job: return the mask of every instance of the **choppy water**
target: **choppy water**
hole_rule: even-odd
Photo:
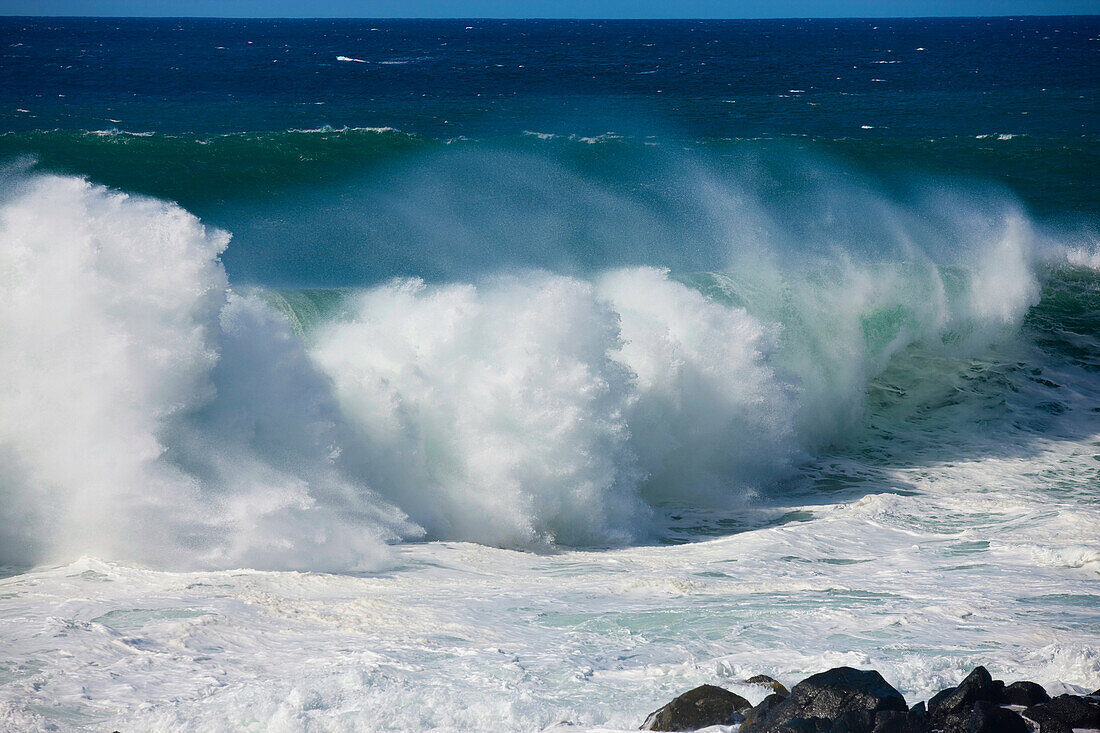
[[[1100,252],[1097,248],[1096,18],[1018,20],[760,23],[416,23],[0,21],[6,83],[0,87],[0,355],[0,561],[11,568],[0,584],[0,722],[9,727],[253,730],[635,728],[648,712],[688,686],[769,673],[788,683],[838,663],[877,668],[914,703],[984,662],[996,676],[1092,689],[1099,685]]]

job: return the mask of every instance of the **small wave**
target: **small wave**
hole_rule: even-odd
[[[337,127],[326,125],[319,128],[292,128],[286,131],[287,133],[304,134],[323,134],[342,133],[361,132],[381,134],[384,133],[394,133],[407,134],[396,128],[388,126],[373,127],[369,126],[360,126],[348,127],[350,126]],[[250,133],[230,133],[227,135],[246,135]],[[278,135],[282,133],[270,133]]]
[[[607,132],[599,135],[587,136],[576,134],[571,134],[565,135],[561,134],[532,131],[527,130],[522,133],[525,137],[533,137],[543,141],[557,140],[564,140],[592,145],[626,139],[626,136],[612,132]]]
[[[94,130],[85,132],[86,135],[98,137],[154,137],[156,133],[145,131],[142,132],[122,130],[115,128],[104,130]]]
[[[588,144],[597,144],[625,139],[622,135],[610,132],[594,136],[578,136],[570,135],[569,139]]]
[[[176,134],[147,131],[134,131],[115,128],[99,130],[87,130],[74,133],[58,129],[33,133],[33,135],[73,135],[85,137],[109,139],[116,138],[155,138],[163,140],[207,144],[214,140],[223,139],[261,139],[292,135],[337,135],[351,133],[396,134],[414,136],[392,126],[340,126],[324,125],[316,128],[291,128],[284,130],[262,131],[238,131],[207,135]],[[0,133],[0,137],[24,137],[26,133],[5,132]]]
[[[339,55],[336,60],[342,62],[347,62],[365,64],[374,64],[386,66],[397,65],[405,65],[425,62],[434,58],[429,56],[400,58],[373,61],[354,57]]]

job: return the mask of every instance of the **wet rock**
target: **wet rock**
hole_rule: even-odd
[[[765,698],[763,701],[745,713],[745,720],[742,724],[740,731],[747,731],[764,720],[775,707],[784,700],[786,696],[778,693],[773,693]]]
[[[829,729],[830,733],[857,733],[873,731],[876,726],[876,717],[873,712],[866,710],[850,710],[841,714],[833,723]]]
[[[947,688],[937,693],[927,701],[927,710],[936,710],[944,700],[955,692],[956,688],[952,687],[953,688]]]
[[[991,702],[983,701],[978,701],[974,706],[968,726],[959,733],[1030,733],[1030,728],[1021,716],[1015,712]]]
[[[971,716],[976,703],[981,702],[1000,703],[1004,698],[1004,688],[995,684],[986,668],[978,666],[956,687],[937,693],[928,703],[928,715],[930,727],[934,730],[955,731],[967,730]]]
[[[789,690],[783,685],[775,679],[767,675],[756,675],[744,680],[744,684],[748,684],[760,686],[770,689],[774,693],[784,696],[789,696]]]
[[[815,717],[813,718],[796,718],[789,721],[778,728],[776,733],[831,733],[832,721],[821,718]]]
[[[747,700],[725,689],[711,685],[702,685],[679,696],[666,705],[649,715],[640,730],[667,731],[690,731],[714,725],[732,725],[743,721],[743,713],[752,707]]]
[[[866,671],[845,667],[839,667],[810,677],[795,685],[788,696],[759,714],[755,708],[740,729],[742,733],[780,733],[795,725],[800,731],[807,725],[820,726],[818,719],[831,722],[824,730],[839,733],[872,733],[874,726],[874,714],[880,711],[895,711],[906,712],[908,708],[901,694],[881,677],[877,671]]]
[[[1038,729],[1039,733],[1074,733],[1073,729],[1065,723],[1055,720],[1049,720],[1041,723]]]
[[[1029,707],[1024,711],[1024,715],[1042,726],[1047,725],[1053,730],[1055,726],[1047,724],[1061,723],[1070,728],[1100,728],[1100,702],[1084,696],[1068,695],[1061,695],[1048,702],[1039,704]]]
[[[1017,681],[1006,687],[1004,694],[1004,701],[1009,704],[1022,706],[1026,708],[1031,706],[1050,701],[1051,699],[1043,687],[1033,682],[1027,681]]]
[[[920,708],[915,708],[906,713],[899,711],[881,711],[876,713],[873,733],[926,733],[927,729],[923,706],[923,703]]]

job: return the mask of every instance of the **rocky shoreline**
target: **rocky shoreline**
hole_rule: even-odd
[[[1052,733],[1071,733],[1075,730],[1100,729],[1100,689],[1089,695],[1060,695],[1052,699],[1042,686],[1025,680],[1009,684],[993,679],[984,666],[978,666],[957,686],[944,689],[925,702],[909,707],[901,694],[876,671],[839,667],[808,677],[789,690],[778,681],[761,674],[744,682],[766,686],[773,692],[755,707],[736,693],[708,684],[684,693],[648,716],[640,729],[658,731],[691,731],[718,725],[740,725],[739,733]]]

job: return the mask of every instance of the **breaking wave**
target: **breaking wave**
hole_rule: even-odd
[[[690,275],[650,266],[612,267],[582,277],[539,270],[488,273],[466,282],[427,283],[414,277],[339,291],[287,291],[231,285],[219,258],[231,239],[174,204],[119,192],[77,178],[15,170],[6,174],[0,215],[0,562],[35,563],[89,554],[165,567],[374,568],[385,561],[387,543],[423,537],[467,540],[508,547],[603,546],[645,541],[660,535],[666,506],[736,507],[786,480],[800,465],[857,434],[866,416],[868,384],[902,352],[968,357],[1017,337],[1026,313],[1040,298],[1032,224],[1010,204],[985,210],[980,227],[965,206],[945,231],[962,253],[944,257],[896,218],[889,248],[792,246],[764,232],[768,211],[711,197],[714,209],[739,218],[727,269]]]

